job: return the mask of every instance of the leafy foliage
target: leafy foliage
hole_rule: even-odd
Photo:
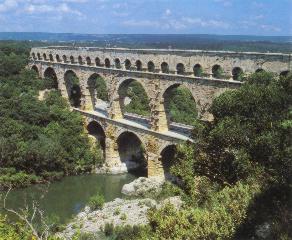
[[[88,204],[91,210],[103,209],[102,208],[105,202],[104,196],[100,194],[97,194],[93,196],[89,199],[89,203]]]

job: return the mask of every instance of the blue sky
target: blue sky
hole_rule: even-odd
[[[292,0],[126,0],[122,1],[110,0],[0,0],[0,31],[11,31],[50,32],[93,33],[97,34],[120,33],[166,33],[223,34],[262,35],[292,35],[292,23],[291,19],[292,7]]]

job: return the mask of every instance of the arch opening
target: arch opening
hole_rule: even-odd
[[[83,59],[80,55],[78,58],[78,63],[81,65],[83,65]]]
[[[125,68],[126,70],[130,70],[131,66],[131,64],[130,60],[126,59],[124,63],[125,64]]]
[[[136,114],[144,116],[150,116],[150,112],[149,99],[145,90],[141,83],[134,79],[126,79],[120,86],[118,90],[120,105],[120,106],[122,113],[126,113],[124,112]]]
[[[58,81],[57,76],[55,70],[51,67],[49,67],[45,70],[44,75],[44,87],[47,89],[58,89]]]
[[[110,62],[110,61],[107,57],[105,60],[105,66],[106,68],[110,68],[111,67]]]
[[[177,73],[178,74],[180,75],[184,75],[185,71],[185,69],[184,64],[180,63],[178,63],[176,67]]]
[[[173,180],[175,178],[170,172],[172,166],[173,166],[175,158],[176,150],[176,146],[174,145],[169,145],[163,149],[160,155],[159,161],[160,159],[163,169],[163,171],[165,179],[169,180]]]
[[[41,56],[40,53],[37,53],[37,56],[38,60],[41,60]]]
[[[164,103],[165,114],[166,114],[168,125],[169,127],[171,122],[179,123],[189,125],[195,125],[197,120],[198,114],[197,108],[196,106],[196,102],[192,95],[192,94],[189,89],[179,84],[174,84],[167,89],[163,95]]]
[[[54,60],[53,55],[51,54],[49,54],[49,59],[52,63]]]
[[[67,57],[68,56],[64,55],[61,57],[63,58],[63,62],[66,63],[67,61]]]
[[[93,108],[94,109],[96,108],[96,104],[97,105],[106,109],[107,105],[108,99],[107,89],[105,81],[99,74],[93,73],[89,78],[87,82],[89,92]]]
[[[257,73],[263,73],[264,71],[264,69],[260,68],[259,68],[254,72]]]
[[[140,175],[141,176],[147,176],[147,161],[146,156],[143,145],[141,141],[137,136],[136,134],[126,131],[128,132],[124,132],[118,137],[117,142],[119,155],[121,162],[125,164],[128,172],[133,172]]]
[[[136,64],[137,71],[142,71],[143,70],[142,67],[142,63],[139,59],[138,61],[137,59]]]
[[[120,59],[116,58],[115,61],[115,68],[120,69],[121,67]]]
[[[34,60],[36,59],[36,56],[34,52],[31,54],[31,55]]]
[[[47,58],[47,57],[45,53],[43,54],[43,58],[46,62]]]
[[[61,62],[60,56],[57,54],[56,57],[57,62]]]
[[[73,64],[75,63],[74,57],[72,56],[70,56],[70,63]]]
[[[86,57],[86,64],[89,66],[91,66],[91,58],[90,57]]]
[[[148,71],[150,72],[154,72],[155,70],[155,66],[153,62],[151,61],[149,61],[147,65]]]
[[[215,78],[220,79],[224,78],[224,71],[222,67],[221,66],[216,64],[216,66],[215,64],[212,68],[212,76]]]
[[[169,73],[169,67],[167,63],[165,62],[164,61],[161,65],[161,69],[162,73]]]
[[[93,137],[93,139],[96,144],[96,146],[95,146],[97,150],[101,149],[101,154],[104,160],[105,158],[106,138],[106,136],[103,128],[99,123],[95,121],[91,121],[87,126],[87,130],[89,135]]]
[[[196,77],[202,77],[203,75],[203,69],[201,65],[200,64],[196,64],[195,66],[194,64],[193,70],[195,78]]]
[[[95,65],[97,66],[101,66],[100,60],[97,56],[95,59]]]
[[[72,70],[68,70],[65,74],[64,79],[65,80],[65,84],[69,100],[70,103],[72,107],[76,107],[77,108],[81,106],[81,89],[78,77],[77,76]]]
[[[235,67],[234,69],[233,67],[232,74],[233,80],[242,81],[244,77],[244,75],[243,70],[239,67]]]
[[[35,71],[36,75],[39,76],[39,71],[36,65],[33,65],[31,68],[31,70]]]

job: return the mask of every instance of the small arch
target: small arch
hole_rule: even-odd
[[[37,56],[38,60],[41,60],[41,56],[40,53],[37,53]]]
[[[33,59],[36,59],[36,56],[34,52],[31,54],[31,55]]]
[[[224,73],[223,68],[219,65],[217,64],[213,66],[212,69],[212,76],[215,78],[219,79],[223,78]]]
[[[73,56],[70,56],[70,63],[73,64],[75,63],[75,60]]]
[[[116,58],[114,62],[115,62],[115,68],[120,69],[121,67],[120,59],[118,58]]]
[[[233,80],[235,80],[242,81],[243,79],[243,70],[239,67],[234,67],[232,71],[232,76]]]
[[[153,62],[151,61],[149,61],[147,65],[148,71],[150,72],[154,72],[155,70],[155,66]]]
[[[64,77],[65,84],[68,96],[71,106],[72,106],[77,108],[81,106],[81,94],[82,96],[79,80],[75,72],[71,70],[69,70],[65,72]]]
[[[91,58],[90,57],[86,57],[86,64],[89,66],[91,66]]]
[[[161,64],[161,69],[162,73],[169,73],[169,68],[168,63],[164,62]]]
[[[198,77],[202,77],[203,75],[203,69],[201,65],[199,64],[195,64],[193,68],[194,76]]]
[[[107,57],[105,60],[105,66],[106,68],[110,68],[111,66],[110,61]]]
[[[170,180],[171,180],[175,177],[171,175],[170,170],[171,168],[174,164],[175,157],[176,151],[176,146],[174,145],[168,145],[161,151],[159,159],[161,161],[163,169],[163,171],[165,179]]]
[[[64,55],[62,57],[64,63],[68,62],[67,61],[67,57],[68,56]]]
[[[281,77],[287,77],[290,73],[290,71],[288,70],[284,71],[283,70],[280,74]]]
[[[101,66],[100,60],[97,56],[95,59],[95,65],[97,66]]]
[[[135,64],[136,66],[137,71],[142,71],[143,70],[142,67],[142,62],[139,60],[137,60]]]
[[[57,54],[56,57],[57,62],[61,62],[60,56]]]
[[[78,63],[81,65],[83,65],[84,61],[83,63],[83,59],[80,55],[78,58]]]
[[[31,70],[35,71],[36,75],[39,76],[39,71],[36,65],[33,65],[31,68]]]
[[[96,146],[97,148],[100,147],[102,151],[103,158],[105,159],[105,155],[106,141],[106,137],[105,132],[103,128],[99,123],[95,121],[92,121],[86,126],[88,134],[95,138],[96,143],[97,142],[99,146]]]
[[[131,66],[131,64],[130,60],[126,59],[124,63],[125,64],[125,68],[126,70],[130,70]]]
[[[47,58],[47,57],[45,53],[43,53],[43,58],[46,62]]]
[[[58,81],[57,76],[55,70],[51,67],[49,67],[45,70],[44,75],[44,87],[47,89],[58,89]]]
[[[147,162],[142,142],[138,136],[131,132],[127,131],[122,133],[118,136],[117,141],[119,155],[121,162],[125,164],[127,168],[127,171],[130,172],[135,171],[136,174],[138,170],[140,176],[147,176]]]
[[[178,63],[176,67],[177,73],[177,74],[182,75],[185,73],[185,68],[183,63]]]
[[[54,60],[53,55],[51,54],[49,54],[49,59],[52,63]]]

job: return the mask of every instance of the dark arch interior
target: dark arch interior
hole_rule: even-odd
[[[134,133],[128,132],[123,132],[118,138],[117,142],[118,146],[118,150],[120,158],[121,161],[126,164],[127,168],[129,172],[133,172],[133,171],[139,174],[139,175],[143,175],[146,176],[147,174],[147,161],[144,152],[142,144],[140,140]]]
[[[57,62],[60,62],[61,60],[59,55],[56,55],[56,58]]]
[[[131,64],[130,60],[126,59],[125,62],[125,68],[126,70],[130,70],[131,66]]]
[[[104,131],[102,127],[98,122],[94,121],[92,121],[87,125],[87,129],[88,133],[89,134],[95,137],[101,148],[104,159],[105,157],[105,150],[106,144],[105,139],[106,141],[106,136]]]
[[[194,76],[199,77],[203,76],[203,70],[201,65],[200,64],[196,64],[193,68],[194,74]]]
[[[63,62],[66,63],[67,62],[67,58],[66,55],[63,55],[62,59],[63,57]]]
[[[81,105],[81,90],[78,77],[77,76],[73,71],[70,70],[66,72],[64,77],[66,86],[67,92],[71,106],[76,107],[80,107]]]
[[[170,145],[166,147],[165,147],[161,153],[160,156],[160,160],[162,163],[163,168],[164,172],[164,177],[169,180],[171,180],[172,177],[170,173],[170,169],[171,167],[174,163],[175,156],[176,152],[176,146],[174,145]]]
[[[37,57],[39,61],[41,58],[41,57],[40,53],[37,53]]]
[[[95,58],[95,62],[96,66],[100,66],[100,60],[97,56],[97,58]]]
[[[50,61],[54,61],[53,56],[52,54],[49,54],[49,59]]]
[[[212,68],[212,73],[214,78],[218,78],[219,79],[223,78],[224,73],[223,68],[219,65],[214,65]]]
[[[81,56],[79,56],[78,58],[78,62],[81,66],[83,64],[83,60]]]
[[[73,56],[70,56],[70,62],[73,64],[75,61]]]
[[[232,74],[233,80],[237,80],[239,81],[243,80],[243,70],[239,67],[235,67],[234,69],[233,67]]]
[[[121,67],[120,61],[117,57],[115,60],[115,67],[118,69],[122,68]]]
[[[89,77],[88,82],[87,81],[89,92],[90,94],[93,107],[94,109],[97,102],[97,99],[107,102],[108,101],[108,97],[106,85],[105,81],[100,75],[95,73]]]
[[[136,64],[137,71],[142,71],[142,63],[139,59],[138,61],[137,59]]]
[[[36,71],[34,72],[38,75],[36,76],[39,76],[39,71],[36,65],[33,65],[31,69],[34,71]]]
[[[105,60],[105,66],[106,68],[110,68],[110,61],[107,57]]]
[[[285,77],[287,77],[289,75],[290,71],[288,70],[284,71],[283,70],[280,74],[280,76]]]
[[[90,66],[91,65],[91,61],[90,57],[87,57],[86,60],[86,64]]]
[[[165,62],[164,61],[161,65],[161,69],[162,73],[169,73],[169,67],[167,63]]]
[[[54,69],[50,67],[49,67],[45,70],[44,75],[44,80],[45,88],[50,89],[58,89],[58,83],[57,76]]]
[[[125,112],[139,114],[137,115],[148,116],[150,115],[149,99],[142,85],[137,81],[133,79],[126,79],[120,86],[118,91],[119,95],[120,106],[123,113]]]
[[[259,73],[261,73],[265,71],[261,68],[259,68],[254,72]]]
[[[43,55],[43,59],[46,60],[47,60],[47,57],[45,53]]]
[[[148,69],[149,72],[154,72],[155,70],[155,66],[153,62],[151,61],[150,62],[149,61],[147,65]]]
[[[175,84],[171,86],[165,91],[165,92],[163,96],[164,100],[164,106],[167,117],[168,123],[169,126],[171,122],[175,122],[190,125],[194,125],[198,116],[197,108],[196,107],[196,103],[189,89],[179,84]]]
[[[178,63],[180,64],[177,64],[176,68],[177,72],[177,74],[183,75],[185,71],[185,68],[183,64],[182,63]]]

